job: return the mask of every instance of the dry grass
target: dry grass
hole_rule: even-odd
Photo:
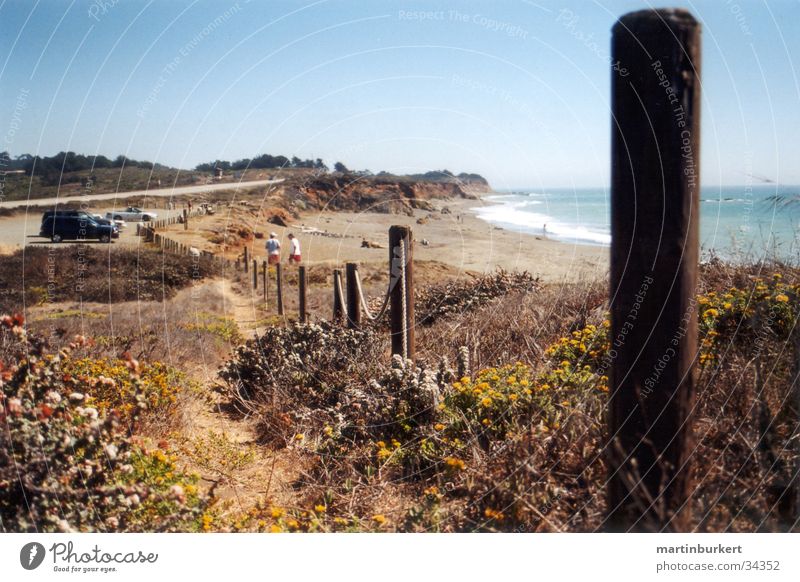
[[[133,249],[110,246],[99,247],[79,244],[57,248],[27,247],[9,255],[0,255],[0,272],[5,274],[0,284],[0,312],[16,312],[32,306],[73,301],[113,303],[132,300],[151,301],[171,298],[178,290],[204,278],[219,275],[219,267],[206,257],[195,258],[161,253],[148,248]]]

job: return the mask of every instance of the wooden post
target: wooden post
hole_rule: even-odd
[[[415,353],[413,262],[412,232],[409,226],[390,226],[389,235],[390,282],[390,317],[392,348],[392,354],[399,354],[406,358],[413,359]]]
[[[699,252],[698,243],[700,112],[700,26],[687,10],[672,9],[639,11],[622,16],[612,31],[612,84],[611,319],[609,441],[606,449],[609,480],[606,526],[613,531],[689,531],[692,493],[689,462],[692,454],[692,412],[695,394],[697,345],[697,307],[695,299]]]
[[[301,265],[298,270],[299,286],[299,319],[301,323],[306,323],[308,319],[307,308],[307,278],[306,267]]]
[[[361,306],[357,281],[358,264],[354,263],[346,263],[346,301],[347,327],[355,329],[360,328],[361,324]]]
[[[267,308],[268,302],[268,267],[266,261],[262,261],[262,277],[263,297],[265,308]]]
[[[333,322],[340,323],[344,315],[344,299],[342,287],[342,274],[341,269],[334,269],[333,272],[334,297],[333,304]]]
[[[257,289],[258,287],[258,264],[256,259],[252,259],[252,267],[253,285],[253,289]]]
[[[188,230],[188,226],[189,216],[188,211],[185,207],[182,212],[183,212],[183,220],[184,230]]]
[[[244,264],[244,272],[248,274],[249,266],[249,255],[247,246],[245,246],[244,249],[244,256],[243,260]]]
[[[278,315],[284,315],[284,310],[282,288],[282,267],[281,263],[276,263],[276,295],[277,307]]]

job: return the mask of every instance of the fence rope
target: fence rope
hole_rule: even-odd
[[[386,313],[388,307],[391,294],[391,279],[390,281],[389,290],[386,292],[383,303],[378,312],[374,315],[370,312],[361,284],[360,275],[356,269],[356,282],[357,290],[362,309],[366,318],[372,322],[380,320]]]

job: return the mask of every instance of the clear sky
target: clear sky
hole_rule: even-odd
[[[518,0],[425,2],[384,0],[254,1],[179,0],[0,0],[0,150],[50,155],[62,150],[146,159],[187,169],[204,160],[250,158],[263,152],[343,162],[352,168],[406,173],[432,169],[480,172],[497,188],[606,185],[609,178],[609,32],[618,15],[649,6],[647,1],[617,0],[580,1]],[[668,5],[688,7],[704,25],[702,181],[708,185],[745,183],[748,172],[787,184],[800,184],[800,76],[793,59],[800,59],[800,3],[793,1],[720,0],[692,2],[677,0]]]

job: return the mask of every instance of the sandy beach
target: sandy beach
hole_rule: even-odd
[[[304,259],[311,263],[327,262],[338,263],[347,261],[382,262],[387,259],[386,247],[389,227],[395,224],[411,226],[415,240],[414,254],[417,260],[442,262],[460,270],[484,273],[500,268],[519,271],[526,270],[541,277],[543,281],[574,281],[605,276],[608,266],[608,248],[570,244],[499,228],[477,217],[471,209],[489,203],[481,200],[434,200],[435,211],[414,210],[414,216],[367,213],[334,212],[308,213],[289,228],[270,228],[282,237],[291,232],[300,237],[303,244]],[[303,227],[344,235],[344,239],[304,234]],[[380,244],[384,249],[360,248],[363,239]]]

